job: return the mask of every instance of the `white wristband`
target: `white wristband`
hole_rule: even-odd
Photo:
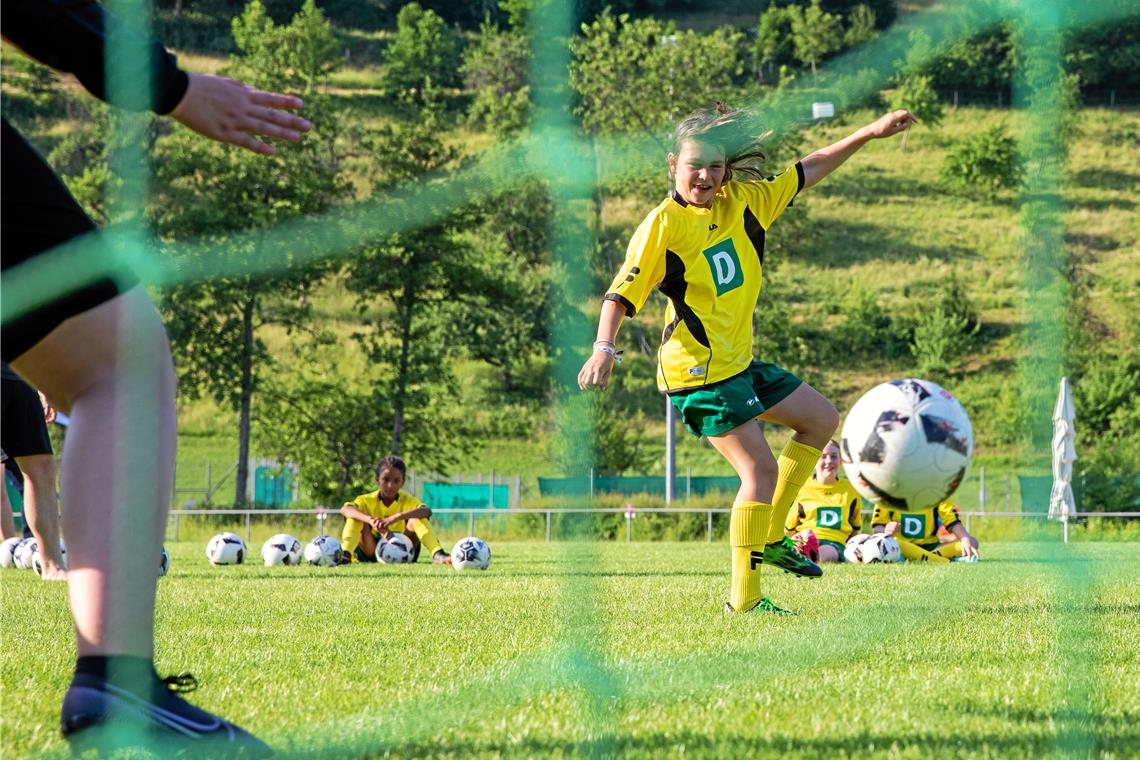
[[[593,348],[594,352],[601,352],[609,355],[618,363],[622,362],[622,351],[616,351],[612,345],[601,345],[595,344]]]

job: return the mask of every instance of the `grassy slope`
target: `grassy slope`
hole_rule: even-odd
[[[239,722],[282,748],[310,757],[568,756],[617,753],[635,758],[686,753],[704,757],[775,756],[789,751],[841,757],[1052,757],[1064,750],[1081,756],[1124,757],[1140,753],[1140,648],[1137,620],[1140,571],[1133,544],[1084,544],[1061,547],[1056,542],[988,544],[981,565],[837,567],[812,585],[781,574],[766,575],[766,592],[802,613],[796,618],[721,617],[726,582],[724,545],[684,544],[495,544],[491,571],[464,575],[436,566],[320,568],[210,567],[198,543],[173,545],[172,574],[159,584],[157,662],[161,672],[193,671],[203,683],[194,700]],[[0,754],[6,757],[59,756],[58,708],[73,653],[64,589],[25,572],[5,571],[0,589],[0,623],[6,635],[0,665],[6,706],[0,725]]]

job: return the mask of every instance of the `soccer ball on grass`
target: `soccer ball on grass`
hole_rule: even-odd
[[[841,437],[841,457],[847,477],[859,493],[869,501],[897,510],[915,511],[936,505],[954,493],[965,477],[973,454],[974,438],[970,421],[963,407],[949,392],[928,380],[904,379],[883,383],[864,394],[850,410],[843,425]]]
[[[453,547],[450,555],[452,566],[458,571],[473,569],[485,570],[489,567],[491,555],[489,547],[486,542],[477,537],[472,536],[461,539]]]
[[[261,553],[265,566],[288,565],[296,565],[300,563],[302,552],[302,545],[296,537],[288,534],[277,534],[267,539],[262,548]]]
[[[379,542],[376,549],[376,558],[379,562],[387,564],[396,564],[409,563],[412,559],[414,551],[414,545],[410,538],[402,533],[391,533],[388,538]]]
[[[334,566],[340,564],[343,554],[342,546],[338,540],[332,536],[322,535],[313,539],[304,549],[304,558],[310,565],[325,566]]]
[[[19,537],[13,537],[3,541],[0,545],[0,568],[16,568],[16,563],[15,554],[23,539]]]
[[[247,548],[244,541],[240,536],[231,532],[223,532],[212,537],[206,546],[206,556],[213,565],[228,565],[243,564]]]

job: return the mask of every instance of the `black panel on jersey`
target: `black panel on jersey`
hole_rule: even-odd
[[[746,206],[743,213],[743,222],[746,234],[756,250],[760,264],[763,265],[764,259],[765,233],[764,229],[752,211]]]
[[[683,260],[677,253],[667,249],[665,253],[666,259],[666,273],[658,289],[673,302],[674,309],[677,315],[685,324],[694,338],[703,346],[711,350],[711,344],[704,326],[700,319],[692,308],[686,303],[684,299],[688,284],[685,278],[685,268]]]

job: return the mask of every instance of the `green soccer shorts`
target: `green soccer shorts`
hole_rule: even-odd
[[[753,360],[749,368],[737,375],[709,386],[669,394],[669,398],[689,431],[696,436],[719,436],[755,418],[784,399],[803,383],[801,379],[776,364]]]

